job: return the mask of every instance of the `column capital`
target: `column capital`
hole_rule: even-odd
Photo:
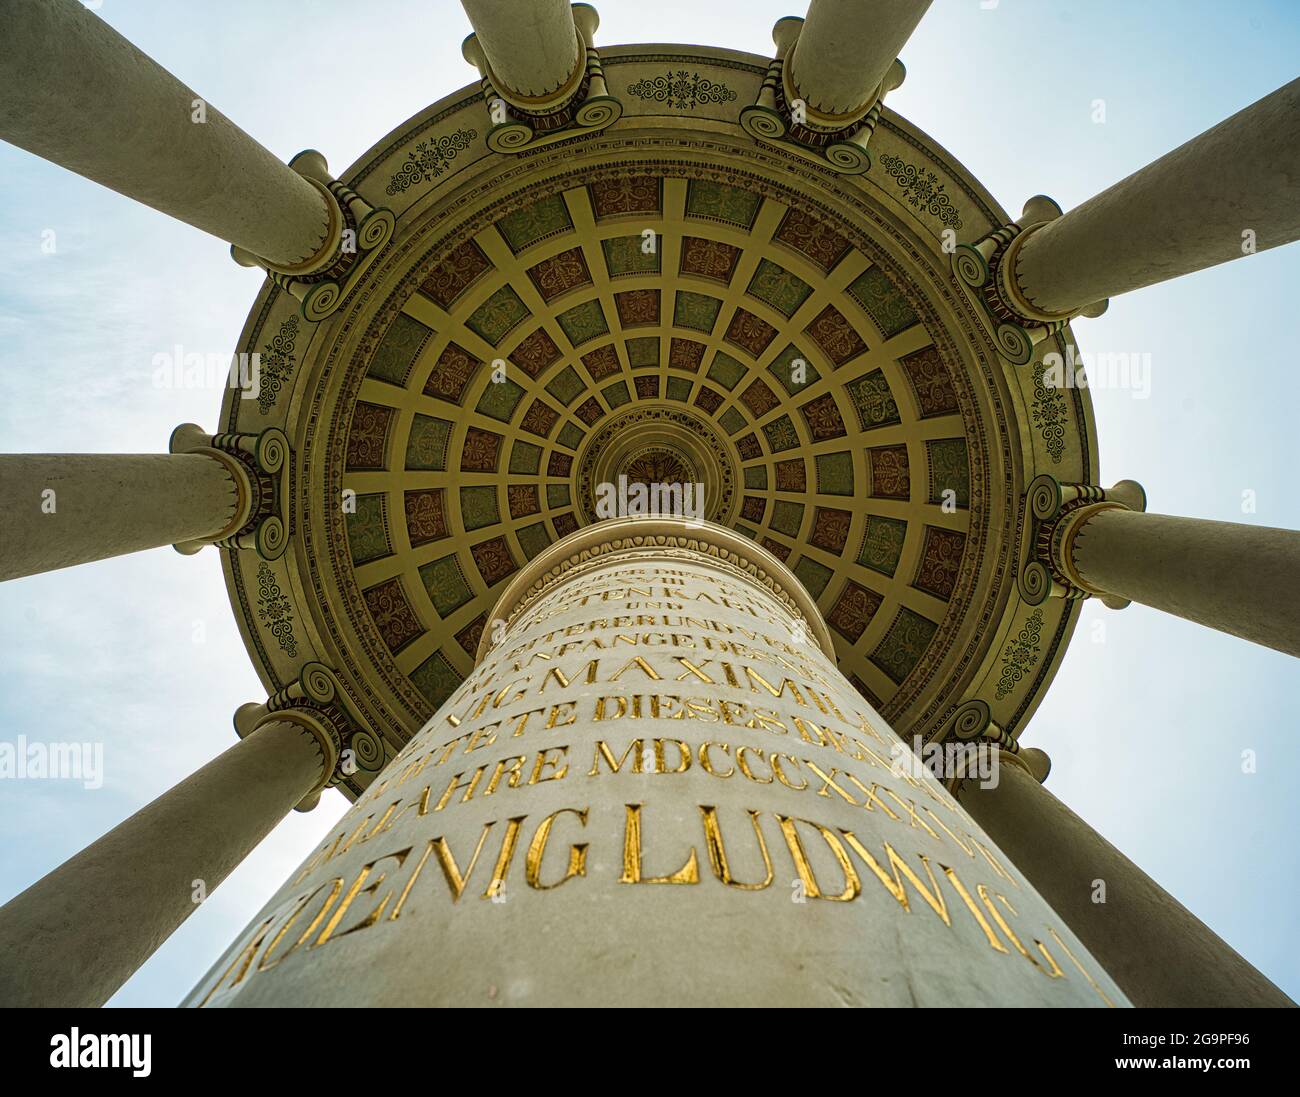
[[[739,122],[746,132],[759,141],[777,142],[819,165],[847,175],[865,174],[873,164],[867,146],[879,120],[886,95],[903,84],[907,72],[902,62],[895,57],[874,89],[860,105],[834,113],[815,108],[794,78],[794,54],[806,21],[800,17],[785,17],[775,23],[772,34],[776,49],[755,102],[741,111]]]
[[[387,207],[374,207],[340,180],[332,178],[325,157],[315,149],[307,149],[294,156],[287,165],[322,194],[329,214],[329,222],[323,241],[315,254],[292,266],[277,265],[233,243],[230,256],[241,266],[262,268],[275,284],[299,301],[302,314],[308,321],[319,322],[335,312],[370,265],[391,239],[396,223],[395,215]]]
[[[483,38],[498,29],[479,25],[462,43],[462,56],[479,71],[484,99],[489,109],[490,123],[486,139],[489,148],[501,154],[517,154],[580,135],[604,130],[623,116],[623,102],[609,94],[594,36],[599,26],[599,14],[590,4],[572,4],[572,28],[577,40],[577,59],[572,72],[558,80],[558,87],[541,94],[527,94],[512,88],[490,60]],[[474,9],[480,21],[487,17],[487,11]]]
[[[1036,748],[1022,748],[1014,737],[992,719],[990,707],[983,699],[973,698],[956,707],[929,738],[924,746],[929,747],[953,743],[974,746],[997,752],[998,765],[1005,763],[1019,768],[1041,783],[1050,771],[1050,760],[1044,751]],[[965,757],[958,754],[956,760],[958,771],[943,774],[942,779],[949,792],[957,796],[968,777],[964,771]]]
[[[1051,769],[1051,760],[1048,754],[1039,748],[1029,747],[1021,748],[1017,746],[1014,750],[1005,748],[996,748],[995,761],[995,773],[1005,769],[1022,773],[1039,786],[1044,783]],[[961,803],[964,795],[969,796],[969,788],[981,788],[981,779],[975,774],[967,775],[963,774],[948,782],[949,791]]]
[[[287,437],[279,428],[269,428],[257,434],[230,433],[209,435],[196,424],[186,423],[175,428],[169,442],[169,452],[175,454],[202,454],[218,462],[229,474],[238,494],[235,512],[225,528],[210,537],[178,543],[174,547],[185,556],[195,554],[207,544],[233,549],[254,549],[263,559],[274,560],[283,555],[288,543],[288,469],[291,453]]]
[[[1063,215],[1060,206],[1046,195],[1035,195],[1026,202],[1019,219],[991,231],[972,244],[958,244],[952,256],[952,268],[959,281],[971,290],[983,308],[1000,351],[1015,364],[1025,365],[1032,357],[1036,346],[1078,316],[1098,317],[1106,311],[1109,301],[1103,300],[1067,312],[1052,312],[1039,308],[1021,286],[1017,273],[1019,255],[1026,242],[1037,232]]]
[[[294,809],[305,812],[315,807],[324,789],[344,782],[358,792],[362,790],[351,778],[359,769],[375,774],[387,760],[382,741],[358,715],[356,709],[348,702],[345,691],[336,673],[321,662],[309,662],[303,666],[296,679],[270,696],[267,701],[246,703],[236,710],[233,721],[237,735],[242,740],[266,724],[279,722],[291,724],[315,740],[321,752],[322,768],[320,779]]]
[[[1083,580],[1074,564],[1074,540],[1089,520],[1102,511],[1116,509],[1140,512],[1146,511],[1146,493],[1139,483],[1123,479],[1108,489],[1093,485],[1061,483],[1049,474],[1042,474],[1032,481],[1026,495],[1028,547],[1027,559],[1019,575],[1019,593],[1029,605],[1040,605],[1049,597],[1080,599],[1095,596],[1111,609],[1123,609],[1129,601],[1095,589]]]

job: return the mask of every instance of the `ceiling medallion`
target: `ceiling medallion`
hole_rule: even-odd
[[[708,420],[690,410],[656,402],[649,402],[614,417],[591,437],[579,454],[575,502],[586,524],[600,519],[597,500],[608,495],[602,485],[619,485],[622,476],[628,484],[703,485],[703,510],[695,516],[723,524],[728,523],[736,507],[736,456],[732,447],[719,436]]]

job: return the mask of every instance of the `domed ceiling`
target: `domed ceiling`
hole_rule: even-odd
[[[336,669],[352,707],[377,733],[390,757],[469,673],[479,637],[504,582],[553,541],[596,519],[596,486],[612,481],[704,483],[703,516],[735,528],[780,556],[817,601],[833,635],[841,670],[901,733],[932,731],[977,696],[1014,735],[1050,677],[1078,610],[1064,601],[1024,606],[1015,587],[1024,537],[1024,488],[1039,471],[1086,483],[1097,473],[1086,391],[1044,389],[1040,356],[1019,368],[1000,358],[973,304],[949,272],[950,247],[1009,220],[957,163],[887,110],[872,141],[872,171],[849,179],[743,134],[737,114],[756,97],[765,59],[682,46],[602,49],[610,92],[624,102],[624,117],[604,132],[515,157],[486,150],[487,107],[470,89],[408,121],[341,177],[368,200],[398,214],[396,235],[340,311],[318,325],[303,319],[294,300],[268,283],[253,310],[239,349],[263,353],[259,400],[227,399],[223,430],[285,429],[293,451],[291,550],[278,562],[225,553],[231,594],[254,660],[272,692],[313,658]],[[346,785],[354,796],[370,778],[364,770]]]

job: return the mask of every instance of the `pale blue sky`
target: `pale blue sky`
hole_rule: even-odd
[[[1300,996],[1300,957],[1293,942],[1300,861],[1291,786],[1300,767],[1300,662],[1138,606],[1116,614],[1089,602],[1059,676],[1023,738],[1054,757],[1050,788],[1295,998]],[[937,0],[903,55],[909,78],[889,103],[962,160],[1014,215],[1027,196],[1042,191],[1068,208],[1297,76],[1300,6],[1283,0],[1088,0]],[[262,697],[229,609],[215,551],[184,558],[168,548],[0,585],[0,738],[104,742],[107,778],[96,792],[68,782],[9,781],[0,790],[0,901],[7,899],[234,742],[229,716],[240,703]],[[215,429],[219,393],[153,389],[151,356],[171,348],[230,353],[260,281],[230,261],[225,244],[2,143],[0,150],[0,449],[9,452],[163,452],[172,427],[188,420]],[[1082,350],[1152,354],[1151,398],[1113,390],[1094,393],[1103,480],[1139,479],[1155,512],[1300,528],[1294,482],[1298,385],[1289,338],[1300,281],[1300,244],[1116,299],[1105,317],[1075,325]],[[309,146],[322,150],[338,172],[393,126],[476,76],[459,56],[468,25],[455,0],[222,0],[105,0],[97,13],[284,159]],[[117,1005],[175,1004],[345,808],[331,792],[313,814],[290,816],[112,1001]],[[802,12],[800,0],[601,0],[599,41],[716,43],[767,54],[774,20]],[[1241,772],[1242,750],[1257,752],[1257,773]],[[1245,489],[1257,493],[1257,513],[1240,512]],[[43,230],[56,231],[56,253],[41,252]],[[1093,122],[1093,100],[1106,100],[1106,123]]]

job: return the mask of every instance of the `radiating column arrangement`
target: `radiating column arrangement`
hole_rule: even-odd
[[[313,793],[333,770],[334,757],[310,727],[287,713],[260,724],[253,732],[0,908],[0,1002],[9,1007],[90,1007],[102,1005],[172,933],[294,806]]]
[[[1095,596],[1117,610],[1134,601],[1296,656],[1300,652],[1300,531],[1146,513],[1146,495],[1140,484],[1128,479],[1110,487],[1062,483],[1045,473],[1032,482],[1026,495],[1028,554],[1018,582],[1022,598],[1034,606],[1051,596],[1071,598]]]
[[[739,122],[744,130],[760,141],[783,142],[787,149],[843,174],[860,175],[870,170],[872,160],[867,148],[880,118],[885,96],[903,84],[906,72],[897,55],[928,8],[931,0],[812,0],[806,18],[786,17],[777,21],[772,33],[776,50],[755,102],[740,111]]]
[[[218,539],[236,532],[247,520],[251,504],[247,484],[231,463],[203,453],[103,454],[0,455],[0,509],[5,525],[0,537],[0,581],[167,545]]]
[[[1255,103],[1030,234],[1017,251],[1014,276],[1022,293],[1037,309],[1052,313],[1071,313],[1097,301],[1300,239],[1300,78]]]
[[[957,246],[951,259],[958,278],[981,293],[992,319],[1000,351],[1014,363],[1027,364],[1036,345],[1076,316],[1099,316],[1111,297],[1300,239],[1300,80],[1293,81],[1066,213],[1043,195],[1030,199],[1018,221],[995,229],[976,241]]]
[[[582,45],[575,26],[572,5],[566,0],[460,0],[501,93],[522,104],[548,105],[573,93],[582,75]]]
[[[845,124],[861,117],[871,106],[887,73],[928,8],[932,0],[812,0],[794,46],[786,59],[790,85],[811,111],[827,118],[838,118]]]
[[[285,273],[306,274],[327,267],[338,251],[342,228],[340,208],[326,186],[298,174],[76,0],[6,3],[0,42],[0,138],[231,243]],[[83,89],[81,94],[52,94],[51,87]]]
[[[478,69],[490,123],[485,139],[490,150],[509,155],[532,151],[544,145],[608,128],[623,115],[623,103],[609,93],[594,36],[600,22],[596,9],[587,3],[569,4],[564,0],[461,0],[475,30],[462,44],[462,56]]]
[[[1300,531],[1146,513],[1101,503],[1069,515],[1059,540],[1061,569],[1083,589],[1103,596],[1137,602],[1295,656],[1300,656]]]
[[[1127,1004],[1112,980],[928,770],[902,762],[911,752],[835,668],[830,635],[812,599],[780,560],[735,531],[686,519],[639,518],[595,522],[548,548],[509,582],[488,621],[477,667],[232,944],[187,1000],[187,1005],[974,1005],[1102,1006]]]
[[[209,544],[254,549],[262,559],[276,559],[287,549],[287,464],[291,455],[286,435],[276,427],[258,433],[209,435],[195,424],[184,424],[173,431],[168,454],[104,454],[0,455],[0,510],[6,522],[0,541],[0,581],[171,544],[184,554],[192,554]]]
[[[1000,765],[997,785],[983,788],[975,781],[964,782],[959,798],[962,806],[1009,857],[1111,975],[1136,1007],[1275,1007],[1295,1004],[1280,990],[1020,766]]]

